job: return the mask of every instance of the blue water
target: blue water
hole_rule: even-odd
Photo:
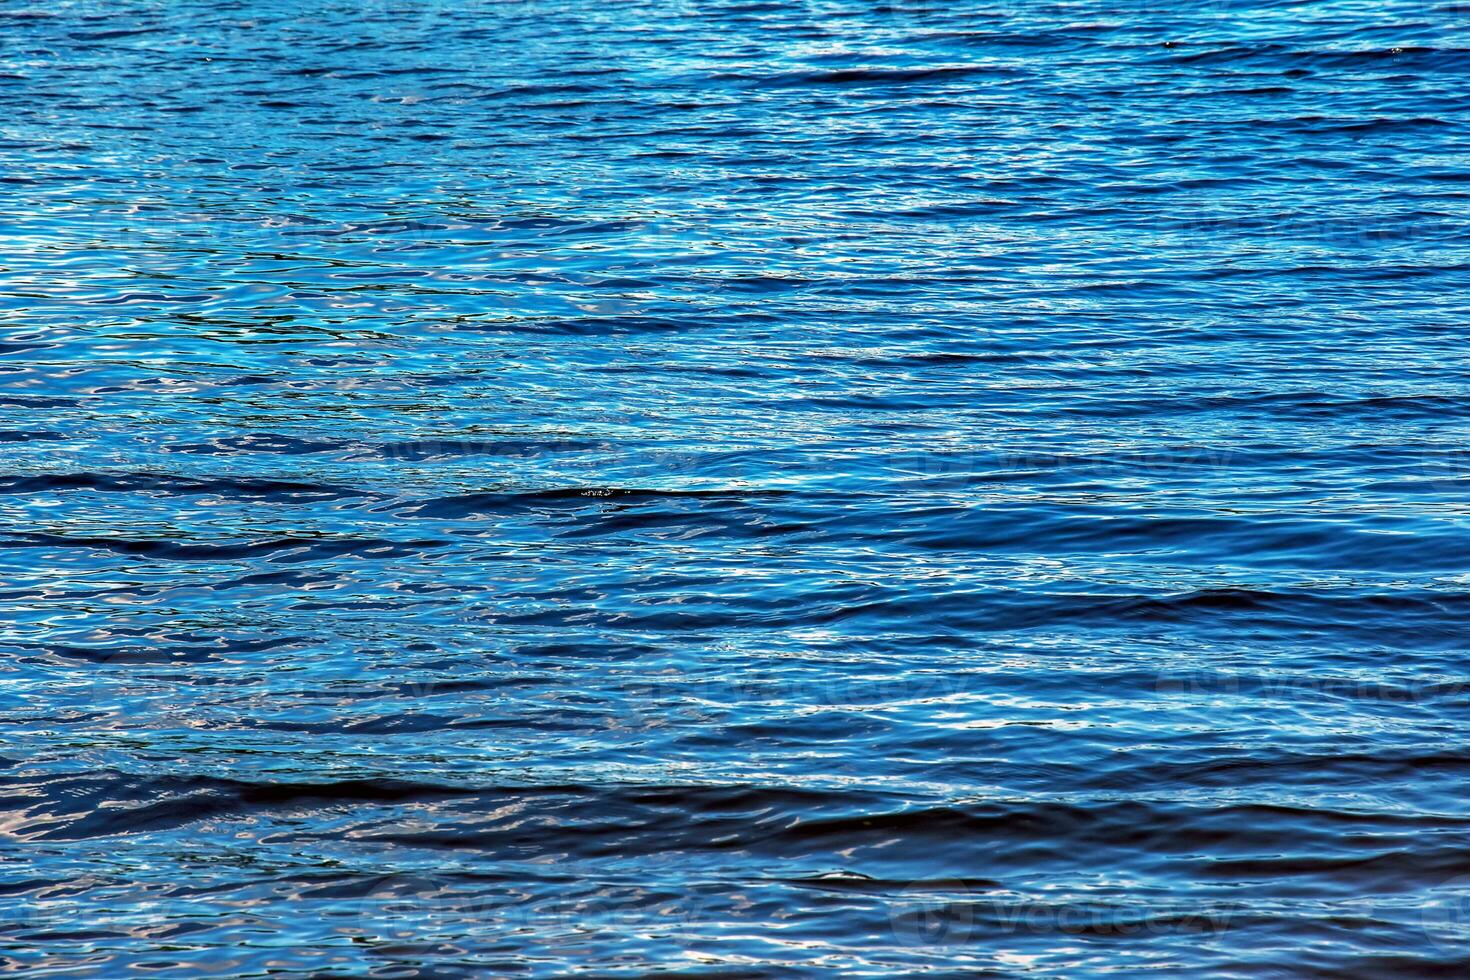
[[[274,977],[646,976],[1333,977],[1470,976],[1470,575],[1470,131],[1470,7],[1403,0],[1031,2],[444,0],[2,0],[0,22],[0,973],[25,976]]]

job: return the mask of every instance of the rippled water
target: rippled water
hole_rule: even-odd
[[[1429,2],[991,3],[340,0],[334,2],[6,2],[0,3],[0,444],[0,835],[0,972],[113,976],[873,975],[1363,977],[1470,973],[1470,688],[1467,677],[1470,386],[1467,132],[1470,8]]]

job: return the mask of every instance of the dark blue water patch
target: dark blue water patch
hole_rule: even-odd
[[[160,474],[108,474],[83,472],[29,477],[0,478],[0,493],[36,497],[55,492],[79,491],[95,493],[117,493],[163,495],[209,495],[240,499],[261,498],[272,500],[330,500],[369,495],[355,489],[277,480],[259,480],[226,478],[211,480],[183,478]]]
[[[128,976],[1048,976],[1396,977],[1466,975],[1466,580],[1470,360],[1464,339],[1470,215],[1463,192],[1470,23],[1456,4],[1130,0],[1113,7],[860,0],[320,4],[84,2],[0,10],[0,204],[0,608],[0,816],[17,858],[0,867],[0,973]]]

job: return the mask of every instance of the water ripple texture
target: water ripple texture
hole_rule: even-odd
[[[533,976],[1378,977],[1470,975],[1470,573],[1470,128],[1470,7],[1430,0],[1119,0],[777,0],[0,0],[0,837],[0,976],[433,977]]]

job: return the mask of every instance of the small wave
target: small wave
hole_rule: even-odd
[[[991,66],[965,65],[950,65],[918,68],[858,68],[821,71],[791,72],[766,76],[715,76],[721,80],[733,79],[747,81],[762,87],[879,86],[910,85],[934,81],[957,81],[977,75],[1000,75],[1013,74],[1014,70]]]
[[[55,492],[85,491],[103,493],[134,493],[184,496],[207,495],[230,499],[258,499],[282,501],[323,501],[375,496],[367,492],[346,487],[291,481],[238,478],[189,478],[159,474],[110,474],[81,472],[23,477],[0,477],[0,494],[37,495]]]
[[[384,560],[421,555],[443,546],[439,541],[396,541],[387,539],[354,537],[282,538],[231,543],[197,544],[123,537],[74,536],[36,532],[0,538],[0,548],[53,549],[57,550],[78,549],[180,562],[223,562],[262,558],[276,562],[305,562],[350,556],[373,560]]]
[[[408,502],[394,506],[406,517],[454,519],[542,510],[556,511],[589,507],[599,504],[614,504],[731,502],[783,495],[781,491],[765,490],[744,490],[740,491],[687,489],[671,490],[610,487],[574,487],[538,491],[473,493]]]

